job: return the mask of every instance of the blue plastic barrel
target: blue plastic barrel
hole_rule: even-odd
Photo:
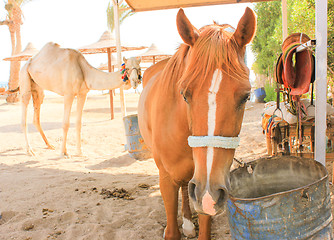
[[[265,158],[253,161],[246,166],[237,169],[231,172],[231,192],[227,204],[227,211],[232,239],[241,240],[249,239],[256,240],[308,239],[317,240],[324,240],[333,239],[332,218],[328,174],[324,166],[316,161],[294,157],[288,156],[265,159]]]
[[[264,103],[265,102],[264,100],[266,96],[266,93],[264,88],[262,87],[263,88],[258,88],[254,90],[254,94],[255,96],[256,102]]]
[[[130,115],[123,117],[123,119],[126,135],[127,142],[126,147],[126,149],[132,157],[138,160],[141,159],[141,160],[150,158],[153,156],[152,155],[144,141],[140,133],[137,114],[133,114],[135,115]]]

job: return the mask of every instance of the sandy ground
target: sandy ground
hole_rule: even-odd
[[[109,109],[109,95],[93,95],[88,97],[84,108],[82,134],[83,157],[74,156],[75,152],[75,126],[76,104],[73,104],[67,148],[71,157],[67,159],[60,158],[60,148],[62,133],[63,99],[56,96],[48,96],[42,106],[41,115],[42,126],[51,144],[55,146],[56,150],[46,149],[44,142],[32,124],[33,108],[29,104],[28,122],[30,142],[37,156],[33,157],[26,155],[24,137],[20,129],[21,109],[20,104],[7,104],[4,98],[0,99],[0,211],[2,215],[0,222],[0,240],[15,239],[25,240],[50,239],[90,239],[94,240],[105,239],[145,239],[149,240],[161,239],[166,222],[164,208],[158,185],[158,171],[152,159],[138,161],[134,159],[124,150],[125,136],[118,95],[115,98],[115,119],[111,121]],[[261,114],[264,104],[248,102],[246,106],[245,116],[241,134],[241,143],[236,153],[236,158],[248,161],[265,155],[266,151],[265,139],[261,127]],[[226,214],[223,213],[213,218],[212,239],[231,239]],[[136,113],[139,94],[128,94],[126,98],[128,115]],[[132,200],[126,200],[108,195],[108,190],[112,191],[116,189],[125,189]]]

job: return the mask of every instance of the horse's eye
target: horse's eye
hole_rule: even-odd
[[[248,95],[245,95],[240,104],[244,104],[245,103],[249,100],[250,100],[250,94],[246,94]]]
[[[182,89],[181,92],[180,92],[183,97],[184,101],[188,104],[189,104],[188,100],[186,94],[187,96],[187,91],[185,94]]]
[[[183,95],[184,100],[187,104],[188,102],[188,101],[186,97],[186,96]]]

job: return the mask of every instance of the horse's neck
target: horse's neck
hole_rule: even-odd
[[[123,83],[120,72],[115,72],[107,73],[93,67],[82,57],[79,61],[81,69],[83,73],[86,84],[89,89],[94,90],[99,90],[112,89],[119,88]]]

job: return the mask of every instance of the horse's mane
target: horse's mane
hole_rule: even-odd
[[[227,74],[237,79],[248,79],[248,73],[242,63],[240,63],[238,51],[242,51],[238,46],[233,36],[233,32],[228,31],[229,29],[234,30],[231,26],[226,24],[220,25],[214,23],[214,24],[206,26],[200,29],[201,34],[192,48],[185,44],[181,45],[178,50],[170,60],[165,68],[162,76],[164,80],[165,87],[175,87],[170,84],[177,84],[177,87],[184,89],[195,86],[201,87],[206,80],[210,77],[217,68],[222,70],[223,74]],[[187,68],[185,62],[188,61]]]
[[[184,73],[186,57],[188,52],[190,48],[189,46],[185,44],[181,44],[176,52],[170,59],[167,64],[162,73],[162,79],[163,81],[162,86],[165,90],[170,89],[174,89],[176,84],[182,76],[183,72]]]

